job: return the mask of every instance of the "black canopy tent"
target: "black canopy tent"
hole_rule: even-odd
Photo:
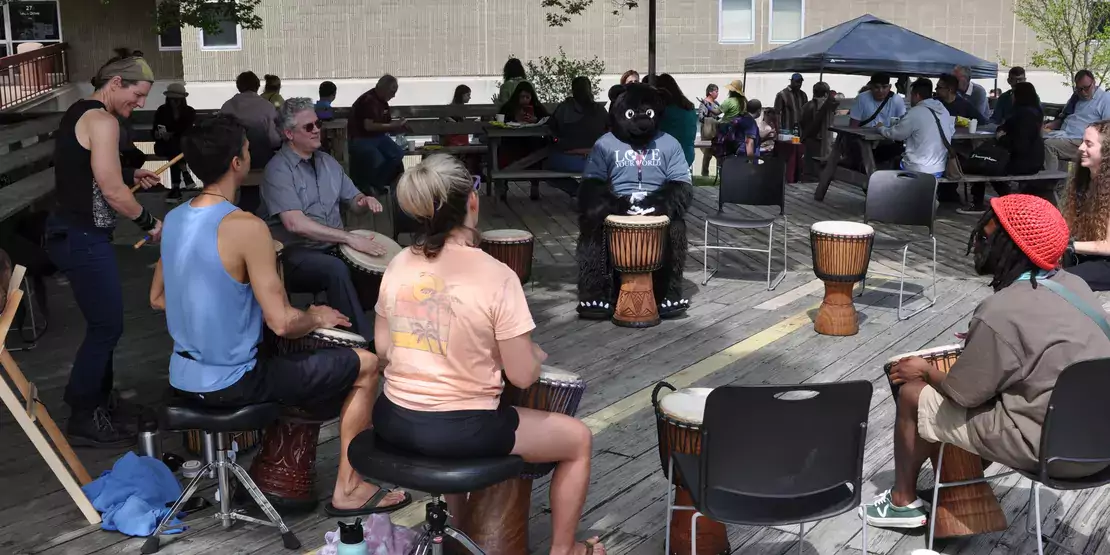
[[[914,32],[867,14],[756,56],[747,58],[744,65],[745,81],[747,72],[761,73],[782,72],[829,73],[865,75],[880,72],[932,77],[951,72],[956,65],[969,66],[973,78],[997,79],[998,67],[996,63],[985,60]]]

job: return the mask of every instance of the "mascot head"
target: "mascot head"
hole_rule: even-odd
[[[613,133],[618,139],[635,147],[644,147],[656,136],[666,104],[666,92],[649,85],[638,83],[631,83],[626,85],[616,85],[609,90],[611,124]]]

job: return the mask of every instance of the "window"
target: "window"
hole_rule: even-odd
[[[1090,27],[1089,32],[1092,37],[1097,37],[1110,31],[1110,2],[1103,0],[1096,0],[1091,3],[1091,8]]]
[[[803,37],[804,13],[804,0],[770,0],[771,7],[770,12],[770,26],[769,43],[785,43],[795,41]]]
[[[241,29],[234,21],[225,21],[220,24],[218,32],[208,33],[199,29],[199,41],[201,50],[237,50],[241,49]],[[228,5],[225,1],[218,4]]]
[[[58,4],[55,0],[47,1],[30,1],[10,2],[7,6],[11,32],[11,41],[16,42],[61,42],[61,34]]]
[[[159,50],[164,51],[180,51],[182,47],[181,28],[174,28],[172,29],[168,29],[159,35]]]
[[[719,11],[720,16],[719,23],[719,43],[748,43],[754,41],[754,9],[753,0],[720,0]]]

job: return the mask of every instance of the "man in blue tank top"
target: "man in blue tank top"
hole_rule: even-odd
[[[168,330],[174,341],[169,370],[171,386],[182,395],[214,407],[233,407],[272,401],[307,410],[322,419],[340,414],[341,450],[338,477],[327,513],[344,517],[396,510],[412,501],[408,493],[388,491],[363,481],[350,466],[346,453],[351,438],[369,427],[373,404],[378,392],[378,358],[365,349],[327,348],[289,355],[259,356],[264,323],[278,336],[295,339],[319,329],[351,326],[347,317],[327,306],[311,306],[306,312],[292,307],[278,272],[270,230],[262,220],[231,203],[251,166],[245,128],[233,117],[221,116],[202,122],[186,135],[182,146],[186,162],[205,185],[199,196],[171,211],[165,219],[161,253],[151,290],[151,305],[166,312]]]

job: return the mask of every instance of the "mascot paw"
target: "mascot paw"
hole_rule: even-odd
[[[628,215],[646,215],[651,214],[655,212],[655,207],[644,208],[636,205],[632,205],[628,211]]]
[[[577,307],[577,311],[580,318],[594,320],[605,320],[610,318],[613,314],[614,308],[611,303],[602,301],[581,301]]]
[[[689,299],[684,299],[672,300],[668,299],[660,303],[658,310],[660,317],[664,319],[669,318],[674,318],[685,314],[689,307]]]

